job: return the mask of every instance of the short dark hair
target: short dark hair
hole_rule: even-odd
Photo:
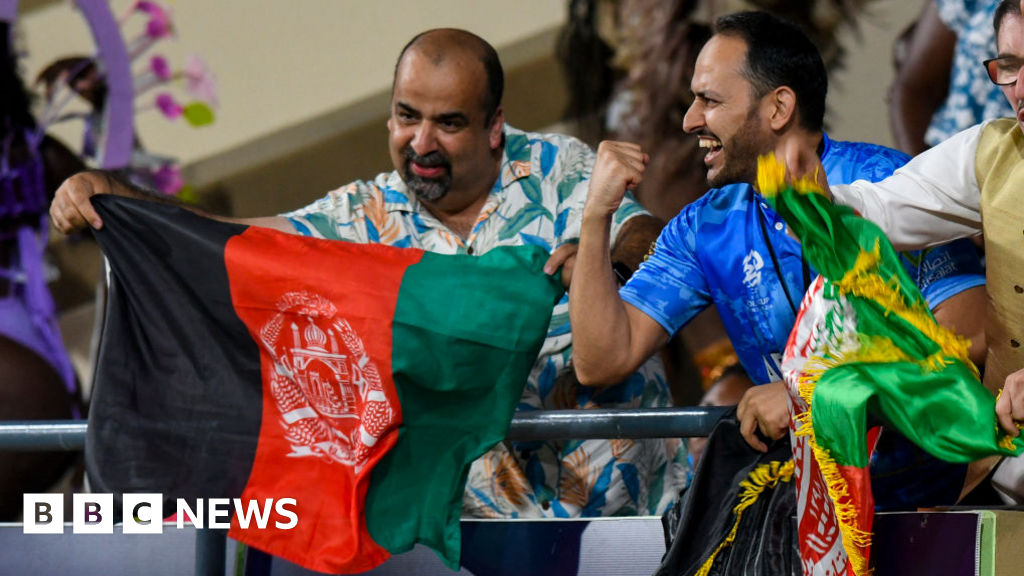
[[[459,29],[433,29],[421,33],[412,38],[402,50],[396,62],[392,91],[394,87],[394,81],[397,77],[399,67],[407,51],[422,40],[427,35],[441,32],[453,35],[459,38],[459,47],[468,48],[474,52],[484,67],[487,79],[487,93],[484,100],[485,122],[489,125],[501,104],[503,95],[504,83],[504,75],[502,66],[496,50],[489,43],[478,36],[468,31]]]
[[[1021,15],[1019,0],[1003,0],[997,7],[994,12],[993,21],[993,25],[997,38],[1004,18],[1009,15]]]
[[[804,128],[817,131],[823,129],[826,96],[828,86],[827,73],[818,49],[797,25],[781,17],[765,12],[749,11],[722,16],[716,21],[715,34],[739,37],[747,44],[746,64],[743,74],[753,84],[755,97],[759,98],[778,87],[787,86],[796,94],[799,121]]]

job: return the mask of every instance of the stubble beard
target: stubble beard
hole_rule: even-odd
[[[731,184],[742,183],[755,184],[757,176],[757,157],[771,152],[773,148],[769,139],[763,135],[756,108],[752,108],[749,113],[745,122],[735,134],[743,136],[733,138],[728,144],[723,142],[721,169],[715,174],[708,173],[707,180],[709,187],[718,188]]]

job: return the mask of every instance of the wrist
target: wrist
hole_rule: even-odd
[[[610,225],[616,209],[596,206],[588,202],[584,208],[582,218],[583,225],[590,224],[606,224]]]

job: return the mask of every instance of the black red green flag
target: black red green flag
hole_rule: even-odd
[[[481,256],[443,256],[419,250],[321,240],[210,220],[174,206],[103,195],[93,199],[105,225],[96,235],[110,266],[109,298],[96,372],[86,455],[93,492],[114,492],[118,507],[122,493],[160,493],[167,513],[177,499],[241,498],[243,504],[294,497],[295,528],[242,526],[232,514],[230,537],[311,569],[335,573],[366,571],[419,542],[434,548],[450,567],[457,567],[460,553],[459,512],[469,464],[504,436],[547,329],[552,309],[562,292],[560,281],[541,272],[548,254],[533,246],[497,248]]]

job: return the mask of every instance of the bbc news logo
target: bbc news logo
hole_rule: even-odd
[[[270,526],[284,530],[295,528],[299,520],[295,512],[296,500],[292,498],[266,499],[262,502],[251,500],[244,506],[242,499],[213,498],[205,500],[198,498],[194,510],[185,499],[176,499],[176,527],[181,530],[187,523],[197,528],[204,528],[204,515],[208,521],[205,527],[226,529],[231,527],[231,506],[233,500],[235,517],[241,528],[248,529],[252,523],[256,529],[266,529]],[[112,494],[73,494],[72,517],[72,532],[78,534],[113,534],[114,503]],[[24,534],[62,534],[65,528],[64,494],[24,494]],[[126,534],[161,534],[164,528],[162,507],[163,497],[159,494],[124,494],[122,506],[122,531]]]

